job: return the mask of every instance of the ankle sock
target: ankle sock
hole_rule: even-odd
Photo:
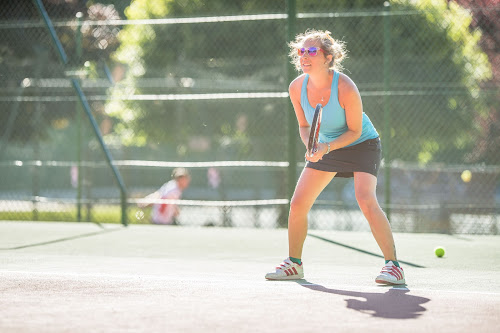
[[[301,259],[290,257],[289,257],[291,261],[300,265],[302,264]]]
[[[385,260],[385,264],[386,264],[390,261],[392,261],[395,266],[400,267],[400,266],[398,261],[390,260]]]

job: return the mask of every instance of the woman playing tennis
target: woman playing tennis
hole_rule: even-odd
[[[385,265],[374,281],[383,284],[404,284],[405,280],[403,270],[397,261],[394,241],[389,221],[379,205],[376,195],[377,175],[381,159],[381,145],[378,133],[368,117],[363,111],[361,98],[357,87],[349,77],[341,72],[341,62],[345,57],[346,51],[343,43],[332,38],[329,31],[308,30],[303,34],[299,34],[290,45],[292,62],[302,74],[293,80],[289,87],[289,94],[298,120],[300,137],[303,143],[307,145],[315,105],[319,103],[323,105],[322,119],[319,136],[318,151],[311,156],[306,153],[307,163],[300,176],[293,196],[291,200],[288,224],[289,256],[273,272],[266,274],[266,279],[273,280],[303,279],[304,273],[301,258],[308,227],[307,215],[319,195],[334,177],[354,177],[354,184],[357,203],[368,221],[373,235],[385,258]]]

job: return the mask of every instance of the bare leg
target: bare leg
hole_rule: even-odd
[[[385,260],[397,260],[395,245],[392,232],[389,221],[379,205],[376,195],[377,178],[369,173],[359,172],[354,172],[354,181],[356,197],[359,206],[369,223],[372,233],[384,256]]]
[[[309,168],[304,168],[298,182],[290,204],[290,210],[288,222],[289,254],[290,257],[301,258],[303,246],[307,235],[308,226],[307,215],[314,203],[316,199],[322,191],[334,177],[336,173],[320,171]]]

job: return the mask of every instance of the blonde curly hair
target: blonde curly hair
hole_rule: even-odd
[[[347,56],[347,51],[345,47],[345,43],[335,39],[331,36],[331,32],[327,30],[321,31],[323,30],[308,29],[302,34],[298,34],[295,39],[295,40],[289,43],[290,50],[289,55],[292,63],[299,72],[301,70],[300,61],[300,57],[297,53],[297,49],[303,47],[303,45],[306,41],[310,40],[319,42],[320,46],[325,52],[325,56],[329,54],[332,55],[332,60],[329,65],[329,69],[331,69],[340,72],[343,70],[341,63]]]

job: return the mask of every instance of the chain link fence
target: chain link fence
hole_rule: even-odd
[[[484,0],[482,7],[467,1],[356,1],[222,1],[198,2],[184,1],[43,1],[4,1],[0,18],[0,87],[0,220],[25,220],[121,222],[120,187],[90,119],[70,79],[79,81],[93,118],[127,190],[127,220],[131,223],[149,223],[150,209],[139,210],[136,203],[168,181],[173,167],[187,167],[192,175],[191,186],[183,193],[178,223],[185,225],[213,225],[275,228],[286,226],[288,200],[303,163],[304,147],[300,141],[295,116],[288,97],[288,84],[296,74],[289,63],[287,41],[309,28],[329,30],[334,37],[345,42],[349,52],[343,71],[355,81],[362,95],[364,109],[382,137],[384,160],[379,175],[378,197],[395,231],[498,234],[500,226],[500,74],[498,5]],[[335,179],[321,194],[310,215],[310,228],[348,230],[370,230],[355,201],[352,179]],[[53,24],[54,40],[36,5],[41,2]],[[68,59],[64,64],[54,41],[58,39]]]

